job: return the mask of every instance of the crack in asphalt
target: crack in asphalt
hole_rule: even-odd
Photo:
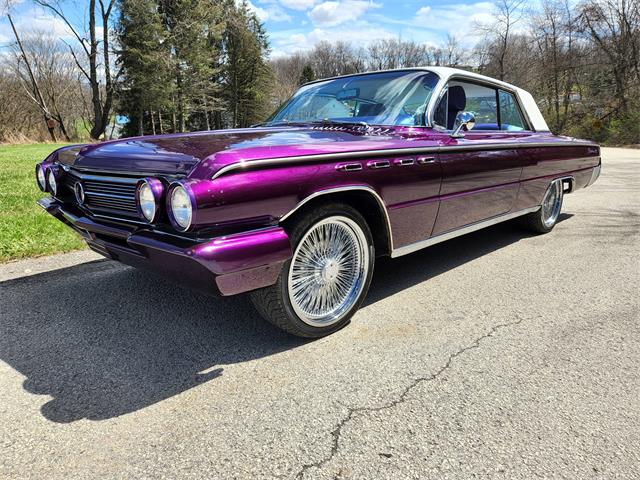
[[[397,398],[383,405],[375,407],[348,407],[347,415],[341,420],[331,432],[332,438],[332,444],[331,449],[328,455],[322,459],[312,463],[305,464],[295,476],[296,479],[302,479],[308,470],[314,468],[321,468],[333,459],[338,452],[340,447],[340,440],[344,426],[348,423],[358,414],[368,412],[377,412],[390,409],[406,401],[409,393],[416,387],[421,384],[435,380],[443,373],[450,368],[455,359],[468,351],[479,348],[482,341],[493,336],[498,330],[509,327],[519,325],[524,319],[519,317],[516,321],[494,325],[487,333],[477,338],[469,345],[451,354],[448,358],[444,365],[439,368],[436,372],[425,376],[415,378],[409,385],[405,387]]]

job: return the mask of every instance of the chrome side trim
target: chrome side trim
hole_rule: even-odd
[[[214,180],[232,171],[275,165],[286,165],[292,163],[302,163],[332,160],[339,160],[359,158],[368,158],[382,156],[405,155],[435,153],[445,153],[463,151],[470,151],[504,149],[515,149],[545,147],[558,147],[595,146],[595,144],[574,142],[557,143],[553,142],[531,142],[522,144],[506,143],[482,144],[439,147],[423,147],[388,149],[368,151],[354,151],[350,152],[314,154],[247,161],[243,161],[227,165],[216,171],[210,179]]]
[[[595,182],[599,177],[601,173],[601,163],[594,167],[593,168],[593,169],[591,177],[586,187],[590,186],[595,183]]]
[[[387,231],[389,240],[389,251],[393,253],[393,237],[390,219],[388,213],[385,203],[381,197],[373,188],[365,186],[349,186],[345,187],[338,187],[317,191],[306,197],[298,203],[295,207],[278,219],[280,223],[288,218],[305,204],[317,197],[330,194],[348,191],[364,191],[371,195],[375,198],[384,214],[387,227]]]
[[[397,154],[408,154],[424,152],[436,152],[438,147],[432,147],[427,149],[423,148],[389,149],[370,151],[359,151],[324,154],[316,154],[274,158],[235,163],[227,165],[216,172],[212,177],[213,180],[231,171],[241,169],[265,166],[274,165],[284,165],[298,162],[303,163],[327,160],[340,160],[366,157],[389,156]]]
[[[447,232],[400,248],[392,250],[391,257],[396,258],[444,241],[476,231],[499,223],[513,219],[526,214],[540,210],[540,206],[530,208],[493,217],[489,219],[477,222],[458,229]]]

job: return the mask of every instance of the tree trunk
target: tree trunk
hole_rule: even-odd
[[[66,142],[71,142],[71,140],[66,130],[66,129],[62,116],[58,113],[56,117],[56,121],[58,122],[60,130],[62,133],[64,137]]]
[[[44,121],[53,143],[57,141],[55,135],[54,128],[49,126],[49,121],[51,116],[47,109],[43,96],[36,80],[27,57],[20,38],[13,22],[11,15],[7,14],[8,19],[10,23],[23,58],[32,84],[32,88],[37,98],[40,107],[44,113]]]
[[[152,134],[155,135],[156,135],[156,129],[155,116],[153,110],[152,111],[151,109],[150,114],[152,129]]]
[[[138,120],[138,135],[140,136],[144,136],[144,111],[142,107],[143,106],[140,106]]]
[[[94,120],[90,135],[92,139],[97,140],[104,131],[104,126],[102,123],[102,107],[101,103],[97,67],[97,52],[98,46],[96,34],[95,0],[90,0],[88,11],[89,15],[89,41],[90,45],[89,58],[89,78],[92,95],[93,118]]]
[[[178,124],[179,132],[184,132],[185,128],[184,103],[183,94],[182,87],[183,89],[182,75],[180,70],[178,66],[176,78],[177,94],[177,104]]]

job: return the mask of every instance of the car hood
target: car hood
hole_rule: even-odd
[[[406,147],[406,137],[412,137],[411,128],[404,131],[405,142],[400,143],[396,130],[387,128],[372,128],[368,129],[330,126],[306,126],[308,127],[261,128],[238,129],[128,138],[96,144],[67,147],[56,152],[54,160],[79,169],[150,174],[188,175],[195,178],[208,178],[221,168],[233,163],[264,159],[338,152],[361,151]],[[424,145],[424,130],[420,144]]]

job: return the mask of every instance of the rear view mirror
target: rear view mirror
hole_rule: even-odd
[[[464,137],[463,131],[468,131],[474,128],[475,124],[475,117],[473,113],[464,111],[457,113],[454,125],[454,129],[450,136],[453,138],[460,138]]]

